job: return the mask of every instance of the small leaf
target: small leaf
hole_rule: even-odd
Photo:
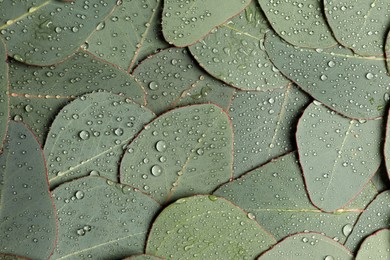
[[[269,250],[261,255],[257,260],[291,260],[314,259],[318,259],[331,260],[335,259],[352,260],[354,259],[352,253],[349,251],[342,245],[330,238],[318,233],[308,232],[305,233],[295,234],[284,239]]]
[[[390,259],[390,229],[383,229],[376,232],[370,236],[365,239],[360,247],[355,260],[378,259]]]
[[[269,232],[279,240],[293,233],[308,231],[320,232],[332,237],[337,241],[344,242],[356,220],[367,204],[375,194],[375,190],[369,185],[360,196],[351,204],[336,213],[329,213],[323,212],[312,205],[305,191],[304,183],[297,159],[296,153],[289,153],[270,162],[252,171],[233,181],[222,186],[215,191],[214,195],[224,197],[234,203],[248,212],[248,216],[257,220],[259,224],[264,224]]]
[[[5,254],[11,254],[22,255],[34,259],[47,259],[53,250],[56,239],[56,215],[47,180],[47,172],[45,165],[44,156],[39,144],[33,135],[23,124],[10,121],[8,124],[8,133],[3,152],[0,156],[0,196],[1,200],[0,215],[0,251]]]
[[[383,55],[384,41],[389,28],[390,20],[390,16],[389,12],[390,8],[390,2],[386,0],[364,1],[354,0],[341,1],[329,0],[324,0],[325,15],[335,37],[343,45],[352,49],[355,53],[366,56]]]
[[[253,220],[247,217],[245,212],[225,199],[210,195],[206,196],[197,196],[186,198],[182,198],[165,208],[155,221],[150,232],[145,252],[170,259],[252,259],[275,243],[275,239],[264,230]]]
[[[225,0],[212,0],[214,1],[202,0],[181,1],[173,0],[165,0],[164,5],[162,23],[162,28],[165,39],[171,44],[180,47],[191,45],[198,41],[211,31],[215,27],[223,23],[227,20],[241,12],[252,0],[246,0],[230,1],[227,5]]]
[[[286,85],[289,81],[281,75],[269,60],[263,45],[265,33],[270,29],[269,24],[257,4],[254,0],[240,15],[230,20],[214,30],[200,42],[188,48],[202,67],[217,78],[235,87],[245,90],[267,90],[281,87]]]
[[[142,255],[138,255],[125,258],[122,260],[164,260],[164,258],[162,258],[155,256],[143,254]]]
[[[292,0],[279,1],[275,2],[258,0],[265,14],[269,20],[273,28],[279,36],[291,44],[302,47],[317,48],[326,48],[336,45],[337,43],[333,37],[323,13],[323,2],[320,0],[309,0],[298,3]]]
[[[53,0],[40,0],[36,1],[19,1],[16,3],[12,1],[0,1],[0,28],[2,35],[7,41],[9,55],[15,59],[29,64],[42,65],[48,65],[56,63],[63,60],[74,53],[85,40],[91,32],[93,32],[100,21],[111,12],[115,1],[109,1],[107,2],[98,0],[82,1],[75,1],[69,2]]]
[[[63,108],[57,116],[50,129],[44,149],[48,164],[49,178],[51,188],[58,186],[60,183],[83,176],[90,175],[100,175],[115,181],[117,180],[117,174],[118,164],[123,153],[125,147],[135,136],[142,128],[143,125],[154,118],[154,114],[148,110],[126,98],[117,95],[106,93],[93,93],[81,97]]]
[[[0,37],[0,153],[3,147],[3,142],[6,136],[7,128],[7,123],[9,114],[9,110],[8,85],[8,69],[7,54],[6,47],[4,43]]]
[[[320,104],[312,103],[304,112],[298,124],[296,137],[297,141],[299,156],[299,160],[302,167],[308,193],[313,204],[325,211],[330,212],[341,208],[354,198],[364,187],[378,169],[382,160],[381,151],[382,133],[381,128],[384,120],[377,120],[359,121],[346,118],[339,115]]]
[[[234,89],[209,76],[204,70],[199,67],[190,56],[186,49],[170,48],[153,55],[145,60],[134,70],[133,74],[142,85],[147,92],[146,98],[147,100],[147,107],[157,114],[159,114],[175,107],[180,106],[210,102],[217,104],[226,110],[231,100]]]
[[[232,128],[227,114],[220,108],[209,104],[184,107],[172,110],[162,115],[150,123],[128,146],[120,166],[120,176],[121,182],[137,188],[149,194],[162,204],[182,197],[200,193],[209,193],[222,183],[227,182],[232,174]]]
[[[51,259],[117,259],[133,254],[138,254],[143,252],[149,227],[154,216],[159,209],[159,205],[149,197],[142,193],[130,187],[99,177],[89,176],[62,184],[53,191],[59,219],[59,239],[54,253]]]

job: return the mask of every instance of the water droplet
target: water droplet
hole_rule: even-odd
[[[255,215],[254,214],[249,212],[247,215],[248,218],[252,220],[256,219],[255,218]]]
[[[208,197],[210,201],[214,201],[218,200],[218,197],[214,195],[209,195]]]
[[[328,64],[329,67],[334,67],[335,66],[335,62],[333,61],[329,61]]]
[[[75,197],[78,199],[82,199],[84,196],[84,195],[83,191],[78,191],[75,193]]]
[[[100,176],[100,174],[97,170],[93,170],[89,172],[89,175],[92,176]]]
[[[366,74],[366,78],[369,80],[373,79],[374,77],[374,75],[373,74],[369,72],[369,73]]]
[[[77,230],[77,235],[82,236],[86,235],[85,234],[85,230],[81,228]]]
[[[198,148],[200,149],[197,149],[196,153],[199,155],[203,155],[204,154],[204,150],[202,148]]]
[[[164,152],[166,150],[167,146],[165,141],[161,140],[157,142],[155,146],[157,151],[162,152]]]
[[[347,236],[352,232],[353,226],[350,224],[346,224],[342,229],[343,234],[346,236]]]
[[[104,29],[105,27],[105,22],[103,22],[105,21],[101,22],[97,25],[96,30],[99,31]]]
[[[117,136],[122,136],[124,132],[122,128],[117,128],[114,130],[114,134]]]
[[[325,75],[321,75],[320,79],[323,81],[327,80],[328,77]]]
[[[89,139],[90,135],[90,133],[88,131],[84,130],[83,130],[79,132],[79,136],[82,140],[86,140]]]
[[[26,105],[25,107],[25,111],[27,112],[31,112],[33,109],[34,108],[30,105]]]
[[[156,177],[161,175],[163,170],[161,166],[157,165],[153,165],[155,166],[152,166],[151,170],[151,174],[154,176],[156,176]]]
[[[151,81],[149,84],[149,89],[154,90],[158,89],[158,83],[154,81]]]
[[[328,256],[325,257],[324,260],[334,260],[333,256],[328,255]]]

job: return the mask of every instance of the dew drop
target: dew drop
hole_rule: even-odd
[[[154,165],[153,167],[152,165],[151,172],[152,175],[157,177],[161,175],[163,170],[161,166],[157,165]]]
[[[114,134],[117,136],[122,136],[124,132],[122,128],[117,128],[114,130]]]
[[[158,83],[154,81],[151,81],[149,84],[149,89],[154,90],[158,89]]]
[[[366,74],[366,78],[369,80],[373,79],[374,77],[374,75],[373,74],[369,72],[369,73]]]
[[[84,195],[83,191],[78,191],[75,193],[75,197],[78,199],[82,199],[84,196]]]
[[[160,152],[164,152],[166,150],[167,146],[165,141],[161,140],[157,142],[155,146],[156,150]]]
[[[97,25],[96,30],[99,31],[104,29],[105,27],[105,22],[103,22],[105,21],[101,22]]]
[[[346,224],[342,229],[343,234],[346,236],[347,236],[352,232],[353,226],[350,224]]]
[[[84,130],[83,130],[79,132],[79,136],[82,140],[86,140],[89,139],[90,135],[90,133],[88,131]]]

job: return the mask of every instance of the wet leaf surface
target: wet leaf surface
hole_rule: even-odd
[[[141,255],[133,256],[125,258],[123,259],[126,260],[160,260],[165,258],[162,258],[155,256],[143,254]]]
[[[0,153],[3,146],[3,142],[5,138],[7,130],[7,124],[9,113],[9,103],[8,92],[9,86],[8,69],[9,71],[7,60],[7,54],[6,47],[3,41],[0,38]]]
[[[383,229],[366,238],[361,245],[356,257],[356,260],[375,259],[389,259],[390,257],[390,230],[388,229]]]

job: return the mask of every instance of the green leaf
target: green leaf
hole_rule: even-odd
[[[43,154],[39,144],[32,133],[22,124],[12,121],[8,121],[8,133],[3,152],[0,156],[0,226],[0,251],[5,254],[12,254],[21,255],[35,259],[47,259],[53,251],[57,235],[56,230],[56,215],[47,180],[47,171],[45,167],[45,162]]]
[[[78,96],[97,90],[104,90],[130,97],[135,101],[141,104],[144,104],[144,92],[141,86],[129,75],[125,71],[118,69],[110,64],[103,62],[87,52],[78,52],[66,61],[55,66],[45,67],[28,66],[17,62],[11,62],[10,67],[10,77],[11,91],[10,95],[11,103],[11,115],[14,120],[21,120],[29,125],[42,142],[46,137],[49,127],[55,116],[65,104],[73,100]]]
[[[378,259],[390,259],[390,229],[383,229],[376,232],[370,236],[365,239],[360,247],[355,260]]]
[[[387,76],[384,58],[368,57],[363,57],[355,55],[347,49],[339,47],[323,50],[318,50],[298,48],[288,44],[275,35],[267,34],[265,44],[267,52],[275,66],[287,77],[292,80],[313,97],[332,109],[348,117],[355,118],[374,118],[383,116],[384,112],[384,108],[389,98],[388,86],[390,85],[390,77]]]
[[[373,184],[378,192],[382,192],[386,190],[390,189],[390,182],[388,173],[386,168],[385,163],[382,163],[379,168],[377,172],[374,175],[371,180]]]
[[[156,256],[155,256],[143,254],[142,255],[138,255],[125,258],[122,260],[161,260],[164,259]]]
[[[125,185],[113,182],[104,178],[89,176],[62,184],[53,191],[53,195],[55,202],[59,219],[59,239],[53,255],[51,259],[116,259],[125,257],[132,254],[138,254],[143,252],[149,227],[154,216],[159,209],[158,203],[139,191]]]
[[[356,220],[367,204],[375,194],[374,189],[370,186],[351,204],[335,213],[329,213],[323,212],[312,205],[305,191],[304,181],[299,166],[296,153],[290,153],[273,160],[269,163],[252,171],[233,181],[222,186],[214,192],[214,195],[221,196],[231,201],[249,213],[250,217],[255,219],[261,224],[265,226],[267,230],[279,240],[293,233],[308,231],[320,232],[332,237],[337,241],[344,242]]]
[[[1,254],[0,252],[0,260],[29,260],[29,258],[27,258],[20,256],[8,254]]]
[[[180,47],[191,45],[198,41],[210,32],[215,27],[223,23],[243,10],[252,0],[244,0],[230,1],[227,5],[225,0],[215,0],[211,1],[205,0],[193,0],[187,1],[169,0],[165,0],[164,5],[162,23],[162,28],[165,39],[171,44]]]
[[[386,127],[386,134],[384,147],[384,151],[385,163],[387,171],[388,177],[390,180],[390,117],[388,112],[388,115]],[[388,180],[387,181],[388,183]]]
[[[249,218],[245,212],[225,199],[210,195],[206,196],[197,196],[180,199],[163,210],[154,222],[148,238],[146,252],[171,259],[252,259],[275,243],[275,239],[253,220]]]
[[[385,47],[385,55],[387,63],[386,62],[388,73],[389,75],[390,73],[390,30],[389,33],[387,35]]]
[[[263,45],[265,33],[270,29],[269,24],[254,0],[240,15],[230,20],[214,30],[200,42],[194,45],[189,48],[191,52],[200,65],[217,78],[235,87],[245,90],[267,90],[281,87],[286,85],[289,81],[281,75],[269,60]]]
[[[112,180],[116,181],[118,177],[118,165],[126,145],[131,141],[142,128],[144,124],[152,120],[155,116],[152,112],[124,97],[108,93],[93,93],[81,97],[64,107],[56,117],[50,129],[44,149],[47,160],[49,175],[49,179],[51,188],[55,187],[64,182],[69,180],[88,175],[100,175]]]
[[[330,238],[318,233],[307,232],[305,233],[296,234],[286,238],[261,255],[257,260],[273,260],[277,259],[282,260],[291,260],[314,259],[318,259],[331,260],[335,259],[350,260],[354,259],[352,254],[342,245]]]
[[[9,101],[8,94],[9,88],[8,84],[9,79],[8,73],[9,67],[8,69],[7,54],[6,47],[4,43],[0,37],[0,153],[3,146],[3,142],[6,137],[7,127],[7,123],[9,115]]]
[[[325,14],[335,37],[343,45],[352,49],[355,53],[366,56],[383,55],[384,41],[389,30],[390,18],[389,9],[390,11],[390,2],[387,0],[374,0],[370,1],[348,0],[343,1],[325,0],[324,2]]]
[[[267,18],[278,35],[291,44],[302,47],[317,48],[326,48],[336,45],[337,43],[333,37],[331,31],[323,14],[323,2],[320,0],[308,0],[301,2],[297,2],[292,0],[278,1],[266,1],[258,0]]]
[[[160,49],[168,47],[161,34],[161,24],[162,0],[139,0],[135,1],[131,0],[122,0],[117,2],[116,8],[105,20],[100,26],[87,40],[84,46],[87,50],[93,53],[99,57],[107,61],[115,64],[126,70],[131,71],[137,63],[148,55]]]
[[[134,70],[133,74],[138,81],[142,84],[147,93],[146,97],[147,103],[147,107],[157,114],[161,113],[178,106],[210,102],[218,105],[226,110],[231,100],[234,89],[211,77],[199,67],[190,56],[186,49],[174,48],[170,48],[154,55],[145,60]]]
[[[145,128],[128,146],[120,166],[120,178],[121,182],[140,189],[149,194],[162,204],[166,203],[185,196],[202,193],[210,193],[220,184],[228,181],[232,174],[232,128],[227,114],[220,108],[210,104],[204,104],[178,108],[165,113],[150,123]]]
[[[308,193],[313,204],[325,211],[331,212],[341,208],[354,198],[365,186],[380,166],[382,159],[381,153],[382,131],[383,120],[375,120],[361,121],[353,120],[341,116],[315,101],[305,111],[299,121],[296,134],[299,156],[299,160],[302,167]]]
[[[293,85],[288,85],[287,87],[269,92],[245,92],[239,91],[235,93],[234,97],[229,110],[229,114],[232,120],[234,132],[234,174],[236,177],[263,164],[271,159],[294,149],[295,145],[293,135],[299,115],[308,102],[307,96]]]
[[[390,203],[389,205],[390,197],[390,190],[381,193],[372,201],[361,215],[358,220],[346,242],[344,245],[352,251],[356,251],[365,238],[375,232],[381,229],[390,227],[389,218],[390,220]]]

